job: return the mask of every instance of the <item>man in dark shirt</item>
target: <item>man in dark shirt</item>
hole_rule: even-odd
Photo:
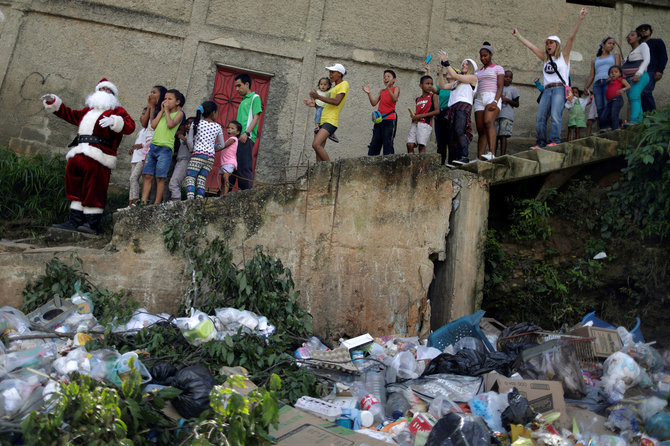
[[[653,92],[656,82],[661,81],[666,64],[668,60],[666,48],[663,40],[655,38],[653,39],[650,38],[653,31],[651,25],[647,24],[642,24],[636,28],[642,37],[642,41],[647,43],[650,53],[650,62],[647,69],[649,77],[649,83],[644,89],[641,96],[642,108],[644,112],[657,109],[653,96]]]

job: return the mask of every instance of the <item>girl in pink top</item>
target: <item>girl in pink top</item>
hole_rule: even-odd
[[[492,62],[493,49],[488,42],[484,42],[480,50],[480,60],[483,65],[481,69],[475,73],[477,80],[477,97],[474,104],[475,119],[477,130],[479,135],[478,142],[478,155],[479,159],[493,159],[496,147],[497,135],[494,124],[501,109],[501,99],[504,83],[504,70],[502,66],[497,65]],[[490,150],[486,151],[487,145]]]
[[[228,124],[226,131],[228,138],[226,142],[227,144],[229,140],[233,140],[232,144],[228,145],[222,150],[221,157],[221,166],[219,172],[221,176],[222,194],[227,194],[230,186],[229,182],[230,176],[237,167],[237,159],[236,155],[238,142],[238,138],[242,131],[242,125],[238,121],[234,120]]]

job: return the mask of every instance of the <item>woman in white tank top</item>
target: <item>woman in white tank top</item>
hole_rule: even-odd
[[[587,13],[586,9],[582,8],[577,22],[572,31],[562,51],[560,38],[554,35],[548,37],[545,41],[545,47],[544,51],[538,48],[527,39],[521,36],[518,30],[514,28],[512,34],[535,54],[538,58],[544,62],[543,70],[544,78],[544,89],[539,103],[536,122],[537,136],[537,142],[533,149],[555,145],[561,142],[562,117],[566,96],[566,88],[569,82],[569,71],[570,67],[569,58],[574,39],[581,24]],[[547,117],[551,118],[550,124],[549,139],[547,139]]]

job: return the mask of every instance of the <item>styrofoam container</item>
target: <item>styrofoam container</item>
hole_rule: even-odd
[[[316,416],[327,420],[333,422],[342,416],[342,412],[341,408],[335,405],[319,399],[306,396],[303,396],[296,401],[295,408],[308,412]]]

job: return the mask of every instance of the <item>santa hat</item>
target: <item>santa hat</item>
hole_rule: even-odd
[[[100,81],[97,85],[95,91],[99,91],[104,87],[106,87],[112,90],[113,94],[118,97],[118,88],[112,83],[105,78],[104,78],[100,80]]]

